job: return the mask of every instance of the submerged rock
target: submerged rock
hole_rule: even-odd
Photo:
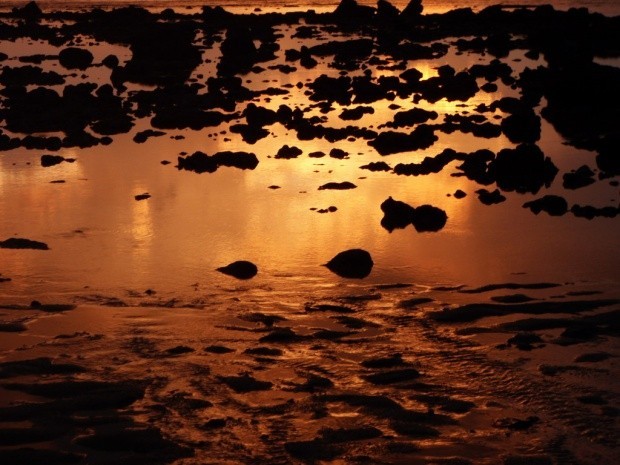
[[[367,251],[360,249],[351,249],[346,251],[341,252],[334,257],[327,263],[325,265],[329,270],[342,277],[356,279],[361,279],[367,277],[370,273],[374,264],[370,255]]]
[[[226,266],[215,269],[224,274],[232,276],[238,279],[246,280],[253,278],[257,274],[258,270],[255,264],[248,261],[236,261]]]

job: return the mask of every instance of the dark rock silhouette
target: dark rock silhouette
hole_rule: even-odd
[[[568,210],[568,203],[564,198],[553,195],[547,195],[543,197],[523,204],[523,208],[529,208],[533,213],[538,214],[542,211],[544,211],[552,216],[563,216]]]
[[[0,242],[0,248],[11,249],[26,249],[45,250],[49,249],[48,245],[42,242],[32,240],[23,238],[10,238]]]
[[[389,131],[380,133],[376,138],[367,144],[376,149],[379,154],[384,155],[418,150],[427,148],[433,145],[438,139],[432,127],[425,125],[419,125],[411,133],[405,133]]]
[[[492,192],[485,189],[480,189],[474,192],[478,193],[478,198],[484,205],[491,205],[501,203],[505,201],[506,197],[502,195],[498,189],[496,189]]]
[[[61,163],[66,160],[65,159],[65,158],[61,156],[45,154],[46,155],[42,155],[40,159],[40,163],[42,167],[48,167],[56,165]]]
[[[436,207],[429,205],[422,205],[415,208],[411,221],[417,232],[436,232],[442,229],[445,225],[447,221],[447,214],[442,210]]]
[[[23,19],[29,22],[33,22],[39,20],[43,14],[42,11],[35,1],[32,1],[27,3],[27,4],[20,8],[15,7],[12,11],[15,16]]]
[[[519,193],[537,193],[543,186],[549,187],[553,181],[558,171],[557,167],[553,163],[549,158],[545,156],[538,146],[530,144],[520,144],[514,149],[502,149],[490,164],[490,170],[492,170],[496,178],[497,186],[504,191],[515,191]]]
[[[356,0],[342,0],[332,14],[332,16],[336,21],[345,22],[345,23],[350,22],[369,21],[374,16],[375,12],[374,8],[358,4]]]
[[[410,1],[401,13],[401,17],[408,20],[415,20],[419,18],[423,11],[422,0],[410,0]]]
[[[296,158],[304,152],[296,146],[289,147],[288,145],[284,145],[284,146],[280,148],[274,158],[279,159],[291,159]]]
[[[401,229],[406,227],[411,224],[415,209],[411,206],[402,201],[394,200],[391,196],[381,204],[380,208],[384,212],[384,216],[380,224],[391,233],[395,229]]]
[[[364,165],[360,166],[360,169],[367,169],[367,170],[375,172],[380,171],[392,171],[392,169],[387,163],[383,162],[371,162],[371,163]]]
[[[615,207],[611,206],[605,207],[584,206],[576,204],[571,207],[570,212],[576,217],[584,218],[590,220],[599,217],[613,218],[620,215],[620,207]]]
[[[583,165],[578,169],[563,175],[563,187],[567,189],[575,190],[589,185],[595,183],[594,174],[595,174],[587,165]]]
[[[356,188],[357,186],[350,182],[347,181],[343,182],[330,182],[320,186],[317,190],[347,190]]]
[[[370,255],[367,251],[360,249],[351,249],[339,253],[324,265],[331,271],[339,276],[346,278],[359,279],[367,277],[370,273],[374,264]]]
[[[215,269],[224,274],[229,275],[242,280],[247,280],[253,278],[258,272],[257,266],[248,261],[236,261],[226,266]]]
[[[73,69],[86,70],[92,63],[94,58],[91,52],[85,49],[73,47],[69,47],[60,51],[59,56],[59,61],[62,66],[67,69]]]
[[[202,61],[201,53],[193,43],[195,34],[194,30],[180,23],[161,23],[151,20],[134,29],[129,40],[132,56],[125,66],[113,68],[112,81],[118,84],[126,81],[152,85],[176,85],[184,83],[189,77],[192,72]]]
[[[199,151],[187,157],[178,157],[178,163],[177,168],[180,170],[186,170],[193,171],[197,173],[202,173],[206,172],[213,173],[221,166],[234,167],[241,169],[248,169],[253,170],[258,165],[259,161],[255,154],[244,152],[229,152],[231,151],[219,152],[211,156]]]
[[[400,229],[407,227],[410,223],[419,232],[435,232],[441,230],[445,225],[447,221],[447,216],[445,211],[430,205],[422,205],[418,207],[413,207],[403,202],[394,200],[391,196],[381,204],[381,210],[385,213],[381,221],[381,225],[390,232],[397,228]]]

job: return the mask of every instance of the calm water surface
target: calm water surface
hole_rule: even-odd
[[[409,282],[427,286],[439,284],[480,284],[505,281],[592,281],[606,288],[616,288],[620,279],[619,220],[601,218],[591,221],[567,215],[560,218],[533,214],[521,204],[545,194],[560,194],[573,203],[604,206],[618,202],[619,191],[606,180],[576,191],[563,191],[561,175],[584,164],[593,165],[594,154],[569,147],[545,120],[540,147],[560,170],[553,185],[535,195],[506,194],[507,202],[491,206],[482,205],[473,191],[481,187],[465,178],[451,176],[457,163],[450,164],[440,173],[428,176],[410,177],[359,169],[368,162],[412,163],[450,148],[467,153],[482,147],[495,151],[514,146],[506,138],[480,139],[460,133],[440,134],[440,140],[427,150],[382,157],[363,140],[345,141],[334,145],[352,154],[346,160],[308,158],[308,153],[318,150],[328,151],[335,146],[323,140],[303,142],[277,124],[269,128],[273,134],[250,147],[224,127],[195,131],[170,131],[139,146],[131,140],[136,131],[150,127],[144,119],[127,135],[115,136],[113,144],[84,150],[64,149],[58,154],[78,160],[43,169],[39,163],[41,151],[20,149],[0,154],[0,238],[24,237],[49,243],[50,251],[0,250],[0,273],[13,281],[1,284],[0,295],[3,301],[27,300],[34,296],[99,292],[120,295],[149,288],[176,296],[230,287],[231,279],[213,270],[235,260],[251,260],[259,266],[259,275],[248,285],[278,292],[308,292],[323,287],[338,286],[345,282],[320,266],[343,249],[364,248],[372,254],[376,267],[363,284]],[[447,211],[448,225],[439,233],[418,233],[410,227],[389,233],[380,226],[382,215],[379,205],[389,196],[413,205],[432,204]],[[211,175],[175,170],[176,156],[198,150],[211,154],[223,150],[254,151],[261,162],[253,172],[224,168]],[[336,76],[338,72],[321,62],[315,71],[300,69],[292,74],[268,73],[246,75],[246,86],[255,89],[302,83],[323,73]],[[480,55],[457,55],[453,51],[441,59],[409,62],[428,77],[436,74],[436,67],[449,63],[459,70],[491,59]],[[441,101],[424,105],[442,114],[462,112],[516,92],[502,84],[496,93],[478,95],[466,103]],[[59,52],[47,43],[0,43],[0,50],[10,56],[8,63],[15,65],[21,55]],[[290,97],[261,98],[260,104],[275,109],[281,104],[308,106],[304,93],[293,88]],[[386,101],[375,104],[376,112],[355,123],[362,127],[375,127],[392,118]],[[96,63],[112,51],[125,61],[131,56],[126,47],[92,46]],[[298,145],[305,153],[293,161],[272,158],[283,144]],[[204,50],[205,59],[212,59],[195,71],[194,75],[213,76],[219,51]],[[359,187],[350,191],[318,191],[318,186],[331,181],[351,181]],[[534,65],[516,50],[506,59],[516,71]],[[109,69],[90,68],[88,81],[102,83],[109,80]],[[279,56],[283,62],[283,50],[306,43],[290,37],[291,31],[283,27],[284,40]],[[328,115],[330,125],[341,126],[338,107]],[[319,214],[311,208],[338,207],[335,213]],[[460,201],[449,195],[462,188],[469,195]],[[135,202],[133,196],[147,192],[153,197],[146,201]],[[54,60],[44,66],[67,75]],[[398,99],[394,102],[408,108],[412,103]],[[79,82],[80,76],[73,76],[67,82]]]

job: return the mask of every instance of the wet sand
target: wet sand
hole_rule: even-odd
[[[392,464],[613,464],[618,456],[618,217],[619,69],[600,62],[618,59],[618,20],[580,10],[561,12],[549,7],[460,10],[440,15],[421,15],[415,1],[402,13],[382,1],[376,11],[348,1],[329,14],[309,12],[233,15],[219,8],[204,8],[201,14],[153,13],[135,7],[108,11],[43,13],[33,4],[3,16],[2,120],[3,208],[0,272],[0,463],[9,464],[387,463]],[[180,194],[177,183],[194,191],[194,199]]]

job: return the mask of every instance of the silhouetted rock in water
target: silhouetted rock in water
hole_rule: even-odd
[[[425,157],[421,163],[417,164],[416,163],[406,164],[399,163],[394,168],[394,173],[400,175],[411,175],[415,176],[422,175],[426,175],[439,172],[448,164],[455,160],[463,159],[465,154],[458,153],[451,149],[446,149],[434,157]]]
[[[315,151],[308,154],[309,157],[312,158],[322,158],[326,156],[327,155],[323,152],[319,151]]]
[[[248,374],[247,373],[239,376],[223,376],[218,378],[237,393],[245,393],[255,391],[263,391],[271,389],[273,385],[271,382],[257,380]]]
[[[146,142],[149,138],[153,137],[157,137],[165,135],[166,133],[162,131],[159,131],[148,129],[147,130],[141,131],[137,133],[136,134],[133,138],[133,142],[140,144]]]
[[[177,168],[180,170],[187,170],[199,173],[207,172],[212,173],[216,171],[220,166],[233,167],[241,169],[255,169],[259,162],[255,154],[244,152],[229,152],[231,151],[219,152],[211,156],[199,151],[187,157],[178,157],[178,163]]]
[[[149,193],[142,193],[144,194],[139,194],[134,196],[135,200],[137,201],[146,200],[152,197],[151,196]]]
[[[467,194],[463,191],[459,189],[458,189],[454,192],[453,196],[457,199],[461,199],[467,196]]]
[[[480,189],[474,192],[478,193],[478,198],[484,205],[491,205],[501,203],[505,201],[506,197],[502,195],[498,189],[491,192],[485,189]]]
[[[428,122],[430,120],[434,120],[438,118],[438,113],[434,111],[429,111],[419,108],[414,108],[409,110],[398,112],[394,115],[393,122],[386,123],[385,126],[395,128],[405,127]]]
[[[122,67],[114,67],[111,78],[113,83],[120,84],[126,81],[151,85],[162,85],[162,86],[183,84],[190,76],[193,71],[202,61],[201,51],[193,44],[195,33],[194,29],[181,23],[162,23],[149,20],[134,30],[130,39],[131,59]]]
[[[247,74],[252,68],[256,62],[258,54],[258,50],[255,45],[253,37],[249,29],[243,26],[233,26],[227,29],[226,36],[221,46],[222,56],[218,65],[218,73],[222,75]]]
[[[449,101],[466,101],[475,96],[479,89],[475,77],[465,71],[454,74],[444,72],[443,75],[429,78],[418,83],[415,88],[419,95],[414,101],[424,99],[432,103],[434,103],[444,98]]]
[[[447,221],[447,214],[442,210],[436,207],[429,205],[422,205],[415,208],[413,214],[411,222],[417,232],[436,232],[442,229],[445,225]]]
[[[596,145],[596,149],[598,153],[596,157],[596,161],[597,167],[601,170],[603,177],[608,177],[620,175],[620,158],[617,153],[620,153],[620,135],[612,132],[612,133],[606,135],[599,140]]]
[[[557,167],[553,163],[550,158],[546,157],[538,146],[530,144],[520,144],[514,149],[502,149],[491,163],[489,169],[494,173],[498,187],[504,191],[515,191],[519,193],[536,193],[544,186],[549,187],[553,181],[558,171]]]
[[[324,265],[331,271],[340,276],[345,278],[360,279],[367,277],[370,273],[374,264],[370,255],[368,252],[361,249],[351,249],[339,253]]]
[[[110,69],[113,69],[119,66],[120,61],[116,55],[111,54],[107,56],[102,60],[102,64],[106,67]]]
[[[208,127],[214,127],[219,125],[234,118],[234,115],[229,115],[216,111],[204,111],[198,108],[192,106],[186,107],[171,106],[166,108],[161,107],[157,109],[156,114],[151,120],[151,124],[154,128],[161,129],[188,129],[199,130]]]
[[[495,180],[494,176],[490,168],[491,163],[495,158],[495,154],[489,150],[486,149],[482,149],[466,155],[462,157],[463,163],[459,166],[456,167],[464,172],[462,173],[453,174],[453,176],[459,176],[464,175],[469,179],[483,185],[487,185],[492,184]]]
[[[342,76],[335,78],[329,77],[324,74],[322,74],[307,86],[313,91],[309,98],[313,101],[321,101],[336,102],[342,105],[347,105],[351,103],[352,97],[350,91],[352,81],[350,77]]]
[[[423,76],[423,73],[415,68],[410,68],[399,75],[399,77],[405,81],[409,84],[415,84],[419,82]]]
[[[40,163],[42,167],[48,167],[56,165],[61,163],[66,160],[65,159],[65,158],[61,156],[45,154],[46,155],[42,155],[40,159]]]
[[[415,208],[403,202],[395,200],[390,197],[381,204],[381,210],[385,213],[381,221],[381,225],[390,232],[397,228],[402,229],[411,223],[418,232],[435,232],[441,230],[445,225],[447,220],[447,216],[445,212],[439,208],[428,205],[423,205]]]
[[[27,65],[28,66],[15,67],[3,66],[0,75],[0,83],[6,86],[15,86],[38,85],[44,86],[49,85],[60,85],[65,83],[65,79],[59,74],[53,71],[44,71],[38,67]]]
[[[389,131],[380,133],[376,138],[367,144],[371,146],[381,155],[386,155],[403,152],[412,151],[428,148],[436,142],[438,138],[434,133],[434,129],[427,125],[419,125],[410,133],[404,133]]]
[[[423,4],[422,0],[410,0],[406,7],[402,10],[401,15],[402,18],[409,21],[419,19],[423,11]]]
[[[376,18],[379,23],[392,23],[397,20],[400,14],[400,10],[392,5],[389,1],[385,0],[377,0]]]
[[[516,143],[534,143],[540,139],[541,127],[540,117],[536,115],[532,109],[528,108],[527,110],[512,114],[503,119],[501,123],[501,127],[502,131],[511,142]]]
[[[587,218],[585,219],[591,220],[597,217],[602,217],[613,218],[620,214],[620,207],[612,207],[612,206],[600,208],[592,206],[584,206],[576,204],[571,207],[570,212],[576,217]]]
[[[358,4],[356,0],[342,0],[332,14],[332,16],[336,21],[343,22],[366,22],[372,19],[375,13],[374,8]]]
[[[585,142],[593,145],[604,135],[617,133],[617,128],[620,123],[620,90],[617,85],[620,75],[620,71],[617,67],[600,65],[592,62],[591,54],[582,61],[569,44],[577,44],[578,40],[561,40],[562,35],[549,40],[545,45],[545,57],[550,61],[550,54],[554,55],[548,68],[540,68],[533,70],[527,70],[521,74],[520,82],[525,96],[536,98],[544,95],[548,105],[541,110],[541,115],[551,123],[559,133],[573,143],[581,145]],[[583,40],[583,46],[588,47],[589,40]],[[577,94],[573,91],[577,88],[581,89]],[[604,102],[603,106],[595,104]],[[571,34],[577,33],[576,29]]]
[[[237,133],[241,134],[243,141],[249,144],[255,144],[257,141],[266,137],[269,135],[269,131],[260,126],[255,126],[240,124],[230,125],[230,131],[233,133]]]
[[[35,1],[32,1],[20,8],[16,7],[15,6],[12,10],[13,15],[19,18],[22,18],[28,22],[32,22],[36,21],[42,17],[42,11]]]
[[[529,302],[537,299],[535,299],[523,294],[510,294],[512,295],[493,296],[490,300],[501,303],[524,303]]]
[[[72,47],[61,50],[58,57],[61,65],[65,68],[70,70],[73,69],[86,70],[92,63],[94,58],[91,52],[85,49]]]
[[[594,173],[586,164],[575,170],[570,172],[563,175],[563,186],[564,188],[573,190],[587,186],[595,182],[594,177]]]
[[[215,345],[210,345],[212,346],[205,347],[203,351],[216,354],[225,354],[235,352],[235,350],[223,346]]]
[[[445,133],[450,134],[457,130],[465,133],[469,133],[477,137],[486,138],[492,138],[499,137],[502,131],[500,126],[487,121],[483,115],[472,115],[450,114],[445,114],[443,123],[435,125],[437,129]]]
[[[11,249],[26,249],[45,250],[49,249],[48,245],[42,242],[21,238],[10,238],[0,242],[0,248]]]
[[[371,163],[364,165],[360,166],[360,169],[366,169],[373,172],[384,171],[391,171],[392,169],[387,163],[383,162],[371,162]]]
[[[244,110],[243,115],[246,119],[248,125],[253,126],[260,126],[271,125],[277,122],[281,119],[277,112],[263,107],[260,107],[255,104],[250,102]]]
[[[551,195],[547,195],[543,197],[523,204],[523,208],[529,208],[533,213],[538,214],[542,211],[544,211],[552,216],[561,216],[567,213],[568,209],[568,204],[566,200],[559,196]]]
[[[343,159],[348,158],[349,153],[341,149],[336,148],[332,148],[329,153],[329,156],[332,158],[339,159]]]
[[[317,190],[347,190],[356,188],[357,186],[350,182],[347,181],[343,182],[330,182],[320,186]]]
[[[391,197],[390,197],[381,204],[380,208],[384,212],[384,216],[380,224],[391,233],[395,229],[401,229],[411,224],[415,208],[403,202],[395,200]]]
[[[279,159],[291,159],[296,158],[304,152],[296,146],[289,147],[288,145],[284,145],[284,146],[280,148],[274,158]]]
[[[375,111],[373,107],[363,106],[359,106],[351,109],[344,109],[339,116],[340,119],[345,120],[358,120],[362,118],[366,114],[374,114]]]
[[[236,261],[226,266],[215,269],[224,274],[232,276],[238,279],[245,280],[253,278],[257,274],[258,270],[256,266],[252,263],[248,261]]]
[[[6,126],[10,131],[28,133],[63,132],[67,135],[62,141],[62,146],[67,147],[75,146],[86,147],[104,143],[104,139],[99,139],[84,130],[89,124],[95,132],[110,134],[129,131],[133,123],[131,117],[127,115],[120,98],[113,96],[111,86],[105,85],[98,88],[96,84],[90,83],[64,86],[62,96],[53,90],[39,87],[29,91],[22,90],[13,94],[9,99],[5,100],[5,114]],[[45,142],[53,142],[49,138]]]

